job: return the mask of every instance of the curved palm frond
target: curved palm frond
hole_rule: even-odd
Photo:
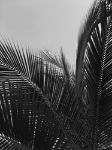
[[[35,89],[38,96],[38,98],[34,100],[41,103],[44,103],[44,105],[40,105],[39,104],[38,108],[35,113],[39,112],[39,110],[43,110],[45,114],[46,110],[46,107],[50,107],[49,108],[54,115],[56,119],[58,122],[58,127],[61,129],[65,136],[71,144],[71,146],[76,147],[76,146],[73,139],[71,138],[70,131],[69,125],[71,121],[70,114],[72,114],[73,106],[71,111],[71,106],[74,105],[75,107],[75,101],[73,101],[73,98],[75,98],[74,89],[74,85],[72,85],[65,81],[65,76],[58,66],[54,66],[53,63],[48,62],[43,60],[41,57],[37,57],[33,55],[27,49],[25,54],[25,51],[17,45],[17,47],[14,43],[13,46],[10,41],[7,41],[6,39],[0,42],[0,85],[2,94],[1,96],[1,100],[5,98],[2,97],[5,92],[5,87],[3,90],[4,84],[2,84],[8,80],[12,84],[22,86],[21,94],[25,89],[24,95],[26,92],[26,95],[22,97],[26,100],[26,104],[28,100],[27,93],[30,93],[30,91],[26,91],[30,88],[30,86]],[[20,112],[18,112],[22,117],[23,115],[21,111],[24,111],[25,114],[26,108],[23,107],[24,103],[23,100],[17,111],[20,109]],[[18,124],[21,128],[25,125],[23,124],[19,124],[19,122],[16,126],[15,133],[16,135],[16,129],[19,132],[23,133],[24,130],[17,129]],[[6,112],[6,117],[10,122],[11,117],[7,114],[11,112]],[[12,129],[6,130],[6,131],[5,135],[10,132],[10,130],[14,131],[13,127]],[[3,127],[1,131],[5,130],[5,126],[6,122],[1,126]],[[6,110],[4,110],[4,114],[1,110],[1,117],[3,117]],[[23,136],[22,139],[28,142],[30,142],[25,139],[26,135]],[[11,106],[8,105],[5,109],[9,110]],[[64,63],[65,60],[64,55],[62,55],[62,59]],[[17,103],[22,100],[19,93],[18,97],[20,97],[20,98]],[[6,97],[5,96],[6,99],[4,103],[8,103],[8,101]],[[20,119],[24,120],[26,118],[23,118],[19,117]],[[21,138],[17,136],[16,140]],[[26,126],[25,128],[27,129],[30,127]],[[27,106],[27,109],[30,109],[29,106]],[[47,117],[52,119],[52,116]],[[10,137],[14,136],[11,133]],[[28,117],[31,115],[27,113]],[[20,141],[25,144],[23,140]],[[17,119],[18,115],[14,118]],[[26,134],[27,131],[25,129],[25,134]],[[48,106],[43,107],[46,105]],[[10,91],[9,94],[11,94]],[[14,101],[14,99],[11,100]],[[34,121],[35,123],[35,118]],[[75,133],[74,134],[76,137]]]
[[[37,93],[35,89],[30,86],[28,86],[25,88],[23,84],[13,84],[8,81],[4,81],[1,86],[0,93],[0,132],[1,134],[5,135],[5,139],[2,135],[1,139],[0,148],[1,146],[4,150],[7,149],[11,149],[10,145],[16,147],[16,146],[18,142],[17,141],[23,145],[22,149],[25,150],[29,149],[33,150],[40,149],[38,150],[45,149],[51,149],[57,147],[57,149],[59,148],[64,149],[68,149],[70,148],[70,144],[66,136],[61,127],[56,115],[54,113],[44,102],[42,96]],[[7,140],[7,145],[5,145],[1,143],[6,143],[5,140],[6,137],[10,137]],[[18,150],[19,148],[19,143],[17,148]],[[60,117],[60,122],[62,122],[61,119]]]
[[[61,84],[63,84],[63,78],[61,74],[56,68],[54,68],[50,65],[46,63],[46,65],[43,61],[42,58],[34,56],[29,52],[28,51],[24,52],[23,48],[20,49],[19,46],[12,45],[11,43],[6,40],[3,43],[1,40],[0,49],[0,59],[1,65],[11,70],[14,70],[16,74],[20,76],[25,80],[29,82],[32,86],[37,89],[38,92],[49,95],[51,98],[52,93],[51,88],[51,86],[55,85],[56,87],[58,84],[56,86],[55,79],[58,83],[58,79],[60,82],[60,87],[62,86]],[[50,78],[52,78],[52,79],[50,82]],[[46,103],[50,104],[49,102]],[[51,83],[52,80],[53,83]],[[59,76],[57,75],[60,74]],[[8,79],[8,76],[7,77]]]
[[[76,69],[76,89],[78,102],[79,107],[77,115],[77,124],[80,124],[78,120],[82,120],[82,124],[86,120],[85,133],[85,141],[89,141],[88,142],[88,148],[91,144],[90,148],[93,149],[105,149],[110,148],[111,150],[111,139],[112,135],[111,128],[111,107],[112,89],[111,82],[112,76],[111,71],[112,65],[111,61],[112,57],[112,50],[111,52],[112,46],[112,8],[112,2],[107,0],[99,0],[101,1],[96,0],[92,8],[89,12],[88,16],[82,28],[82,32],[80,34],[78,46],[77,60]],[[80,133],[81,127],[76,128],[76,130],[79,134]],[[91,141],[86,140],[86,136],[90,136]],[[89,126],[88,130],[86,127]],[[81,116],[79,114],[82,112]]]
[[[1,54],[0,58],[1,64],[1,68],[6,68],[10,71],[4,71],[3,77],[3,79],[6,74],[6,79],[8,79],[10,80],[10,82],[15,74],[15,78],[13,79],[13,83],[18,82],[19,82],[18,76],[20,76],[21,80],[24,79],[24,80],[29,82],[43,97],[43,98],[48,105],[54,109],[57,110],[62,96],[64,88],[65,88],[66,80],[71,80],[66,78],[72,78],[69,76],[71,76],[68,65],[62,52],[61,51],[60,63],[61,67],[58,66],[60,65],[55,65],[54,67],[54,63],[49,61],[44,61],[43,58],[34,56],[27,50],[26,49],[26,54],[23,49],[24,48],[20,49],[19,46],[12,45],[11,43],[6,40],[3,43],[1,40],[0,49],[0,54]],[[74,89],[75,83],[72,85],[70,84]],[[12,75],[11,73],[12,70]],[[73,75],[73,77],[72,80],[74,77]],[[68,88],[69,90],[69,85]],[[17,80],[16,78],[17,76]]]

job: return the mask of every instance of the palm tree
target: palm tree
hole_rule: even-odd
[[[24,49],[6,39],[2,39],[0,42],[0,149],[5,150],[103,150],[112,149],[112,101],[112,60],[111,62],[112,54],[112,0],[96,0],[91,7],[81,28],[79,35],[77,52],[76,69],[75,73],[73,72],[62,51],[60,56],[54,56],[46,52],[41,53],[41,55],[36,56],[32,54],[29,48]]]

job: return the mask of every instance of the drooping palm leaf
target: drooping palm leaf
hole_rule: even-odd
[[[71,107],[72,103],[75,107],[75,101],[71,100],[74,99],[74,84],[70,85],[64,81],[66,77],[64,74],[62,69],[62,72],[58,66],[54,66],[53,63],[52,63],[45,61],[40,57],[35,56],[31,54],[27,49],[26,54],[22,47],[21,49],[18,45],[13,44],[5,39],[0,42],[0,71],[1,91],[4,95],[5,90],[3,82],[7,80],[11,83],[16,84],[22,86],[22,91],[29,89],[29,85],[30,86],[35,89],[38,96],[37,103],[39,98],[40,103],[44,103],[44,105],[39,105],[38,108],[35,113],[40,113],[39,110],[43,111],[45,114],[46,108],[46,104],[54,115],[59,124],[58,125],[59,129],[61,129],[64,135],[68,140],[70,145],[74,147],[76,143],[74,141],[69,133],[70,127],[66,127],[69,126],[69,122],[69,117],[72,112]],[[17,136],[15,140],[19,139],[21,142],[29,147],[28,143],[33,139],[24,139],[29,136],[27,134],[26,136],[27,132],[25,129],[25,135],[19,134],[18,132],[24,133],[24,128],[28,129],[29,127],[28,126],[24,127],[24,123],[20,124],[16,123],[18,118],[19,118],[19,122],[21,122],[25,121],[25,118],[22,118],[21,110],[25,113],[24,106],[23,108],[24,102],[23,100],[27,99],[26,100],[26,105],[28,100],[27,93],[31,93],[30,92],[29,90],[25,95],[25,97],[21,98],[19,93],[16,94],[20,98],[18,102],[20,101],[18,111],[19,117],[17,116],[17,112],[14,111],[15,116],[14,116],[13,120],[16,126],[15,129],[12,127],[9,113],[10,113],[11,106],[8,105],[8,102],[7,95],[5,95],[5,102],[7,106],[4,111],[4,114],[7,109],[6,115],[7,120],[7,122],[8,120],[10,125],[8,130],[6,130],[5,135],[15,138],[10,132],[10,131],[17,132]],[[6,122],[2,125],[2,129],[1,131],[5,130],[5,126]],[[27,107],[27,111],[31,111],[28,105]],[[32,136],[34,136],[34,133],[32,128]],[[26,114],[30,117],[30,114],[27,112]],[[1,116],[3,117],[3,112],[1,112]],[[11,98],[13,102],[15,98]],[[35,122],[35,119],[30,122]],[[18,129],[17,125],[18,126],[19,124],[20,128]],[[64,55],[62,59],[64,62]],[[1,96],[1,101],[3,98],[1,94]],[[15,105],[19,105],[16,102],[15,103]],[[48,118],[52,118],[50,115]],[[66,91],[67,89],[67,95],[66,93],[65,95]],[[2,102],[2,107],[4,106]],[[28,120],[27,118],[27,122],[28,124]],[[48,129],[50,130],[50,126]],[[48,143],[51,141],[47,141]],[[9,94],[11,94],[10,91]],[[14,105],[12,108],[13,109]],[[49,119],[48,122],[49,124]],[[23,142],[28,142],[26,143]]]
[[[3,150],[7,149],[11,149],[12,147],[9,148],[10,144],[11,145],[16,147],[17,143],[19,142],[17,149],[19,150],[19,146],[21,149],[21,145],[23,145],[22,149],[26,150],[28,149],[35,150],[40,149],[38,150],[45,149],[51,149],[57,147],[57,149],[59,148],[64,149],[68,149],[70,148],[70,144],[62,130],[58,121],[54,113],[49,107],[45,104],[41,95],[39,96],[35,89],[30,86],[28,86],[25,88],[23,84],[13,84],[8,81],[4,81],[6,82],[2,82],[2,86],[0,92],[0,104],[1,102],[0,109],[0,133],[1,133],[6,136],[4,138],[2,135],[0,145],[3,149]],[[7,142],[7,144],[3,144],[1,143],[5,142],[6,137],[8,137]]]

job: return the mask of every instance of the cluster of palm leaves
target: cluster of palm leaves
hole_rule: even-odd
[[[82,27],[79,35],[78,44],[76,66],[76,72],[72,71],[70,65],[67,61],[62,51],[61,52],[60,56],[55,56],[48,53],[50,52],[42,52],[41,55],[36,56],[31,52],[29,48],[24,49],[17,44],[15,44],[6,39],[2,39],[0,42],[0,149],[3,150],[108,150],[112,150],[112,0],[96,0],[93,4],[88,13]]]

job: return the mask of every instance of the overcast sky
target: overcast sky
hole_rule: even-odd
[[[36,50],[45,49],[53,50],[57,51],[62,47],[65,54],[71,63],[75,63],[75,55],[76,51],[77,37],[79,29],[81,22],[93,0],[0,0],[0,34],[7,37],[15,42],[17,41],[18,42],[23,44],[24,45],[29,45]]]

